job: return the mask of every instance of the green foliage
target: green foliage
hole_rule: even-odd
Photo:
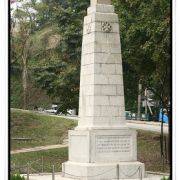
[[[17,74],[19,73],[13,73],[12,77],[11,75],[10,84],[10,90],[11,94],[10,99],[11,107],[18,108],[23,108],[23,103],[22,98],[23,100],[22,92],[23,92],[21,83],[21,79],[20,75]]]
[[[168,178],[164,177],[160,180],[170,180],[170,177],[166,177]]]
[[[26,107],[31,110],[35,104],[42,107],[47,105],[47,103],[49,104],[53,101],[44,93],[46,92],[40,89],[35,82],[32,72],[32,67],[33,61],[36,61],[41,58],[43,54],[47,47],[46,44],[43,33],[46,35],[48,34],[52,34],[51,29],[47,30],[47,28],[43,28],[42,35],[38,36],[35,34],[38,34],[40,27],[39,22],[39,16],[45,14],[44,9],[39,8],[44,4],[33,1],[25,3],[22,7],[17,9],[11,19],[16,19],[17,23],[11,34],[11,62],[10,66],[11,70],[11,107],[22,108]],[[39,66],[39,62],[34,65]],[[56,28],[52,28],[54,30],[54,34]],[[44,23],[46,22],[41,22]]]
[[[80,62],[81,50],[82,40],[83,20],[83,19],[86,14],[86,10],[89,4],[87,0],[81,0],[75,1],[69,0],[68,3],[68,9],[67,7],[62,5],[58,7],[56,14],[56,19],[59,27],[60,33],[62,37],[60,47],[59,47],[61,51],[67,55],[68,57],[69,62],[75,64],[79,64]]]
[[[63,56],[65,57],[63,60],[66,65],[65,71],[61,74],[59,79],[58,81],[59,87],[56,88],[56,93],[61,94],[62,94],[61,100],[63,103],[63,109],[61,110],[68,108],[78,108],[79,96],[80,71],[81,50],[82,42],[83,19],[86,14],[86,10],[89,4],[90,3],[86,0],[80,0],[76,1],[70,0],[65,4],[61,4],[58,8],[56,12],[56,18],[61,36],[61,42],[58,48],[58,51],[61,51]]]
[[[143,87],[152,89],[155,94],[158,94],[157,99],[160,100],[160,96],[164,96],[170,99],[170,66],[171,62],[170,51],[170,1],[168,0],[143,1],[137,0],[131,0],[127,1],[123,0],[113,0],[113,4],[115,5],[116,11],[119,15],[120,19],[120,25],[121,37],[122,49],[123,61],[124,73],[125,95],[127,101],[125,106],[133,105],[133,101],[136,102],[138,91],[137,93],[138,83],[139,79],[142,79]]]
[[[10,87],[10,95],[11,93],[10,100],[10,106],[13,108],[23,108],[23,89],[22,84],[21,73],[19,70],[18,66],[12,65],[11,68]],[[35,105],[39,107],[46,108],[52,103],[52,97],[51,99],[48,95],[47,96],[45,91],[38,87],[33,83],[35,81],[31,78],[30,80],[30,76],[29,74],[28,81],[28,89],[27,104],[27,108],[29,109],[33,109]]]
[[[51,3],[51,9],[54,10],[51,15],[57,21],[53,22],[58,24],[58,33],[61,35],[60,40],[56,47],[48,49],[46,48],[42,49],[41,53],[34,57],[34,61],[32,61],[34,66],[32,70],[34,78],[38,85],[45,90],[46,90],[47,94],[56,99],[62,105],[60,110],[63,112],[68,109],[74,108],[78,109],[79,95],[80,64],[81,54],[82,35],[83,17],[85,16],[87,7],[88,7],[88,2],[84,0],[85,1],[71,1],[55,3]],[[43,38],[46,43],[51,36],[46,34],[45,34]],[[53,30],[51,35],[56,32]],[[42,47],[43,43],[42,45],[38,47]]]
[[[23,92],[22,91],[23,97],[23,108],[25,109],[27,108],[28,84],[28,63],[30,56],[30,52],[32,45],[30,41],[30,36],[34,33],[35,29],[35,20],[33,11],[32,13],[32,4],[28,3],[22,4],[22,7],[16,9],[12,17],[12,19],[14,18],[17,23],[16,22],[15,27],[11,32],[11,46],[13,50],[11,52],[11,69],[16,69],[14,68],[18,66],[18,68],[21,73],[21,81]],[[13,73],[12,70],[11,73]]]
[[[82,37],[83,19],[86,14],[86,10],[89,5],[89,1],[85,0],[80,0],[76,1],[70,0],[65,1],[61,0],[50,1],[44,0],[41,2],[36,2],[35,0],[26,5],[25,10],[30,7],[34,9],[36,13],[28,11],[20,11],[15,15],[22,20],[28,16],[31,23],[24,23],[21,29],[23,33],[27,28],[31,28],[31,33],[26,44],[28,56],[28,66],[29,76],[34,85],[45,90],[47,94],[63,104],[62,111],[69,108],[78,108],[79,86]],[[136,109],[137,105],[138,85],[140,78],[143,84],[143,89],[148,88],[153,91],[157,100],[161,100],[165,105],[170,98],[170,63],[171,65],[170,49],[171,45],[170,40],[170,0],[164,0],[142,1],[138,0],[113,0],[113,4],[116,12],[120,18],[120,26],[123,64],[126,107],[128,109]],[[12,43],[11,60],[13,70],[21,72],[22,68],[19,59],[23,40],[26,33],[22,37],[17,34],[11,39]],[[58,39],[54,46],[49,46],[49,43],[52,38]]]
[[[15,175],[11,175],[11,178],[9,179],[14,180],[25,180],[25,178],[20,176],[19,174]]]

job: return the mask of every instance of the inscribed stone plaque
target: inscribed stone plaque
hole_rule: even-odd
[[[131,148],[131,140],[130,136],[116,135],[107,135],[103,136],[98,135],[100,136],[96,136],[96,155],[109,154],[120,153],[126,155],[130,153],[131,151],[130,146]]]

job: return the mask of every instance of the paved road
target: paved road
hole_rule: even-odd
[[[127,124],[130,128],[144,130],[146,131],[159,132],[160,134],[161,130],[161,123],[157,122],[142,121],[132,120],[127,120]],[[68,119],[76,120],[80,119],[76,116],[65,116],[53,115],[42,112],[42,114],[45,114],[51,116],[60,117]],[[163,129],[165,134],[168,134],[168,125],[166,124],[164,124]],[[25,110],[20,109],[18,109],[23,111]],[[29,111],[30,110],[26,110],[24,111]]]
[[[156,132],[160,133],[161,131],[161,123],[157,122],[152,122],[136,121],[128,120],[128,123],[127,124],[130,128],[142,130],[154,132]],[[163,132],[166,134],[168,134],[168,126],[169,125],[165,124],[163,126]]]
[[[161,131],[161,123],[159,122],[155,122],[143,121],[131,120],[127,120],[127,123],[128,127],[135,129],[143,130],[147,131],[156,132],[160,133]],[[77,120],[80,119],[76,116],[72,117],[74,116],[58,116],[61,117],[69,119]],[[163,129],[164,133],[167,134],[168,134],[168,125],[166,124],[164,124]],[[50,115],[53,116],[55,115]]]

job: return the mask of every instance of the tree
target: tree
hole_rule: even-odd
[[[171,78],[171,57],[170,24],[170,0],[154,0],[150,1],[130,0],[113,0],[116,5],[116,10],[120,15],[122,38],[122,52],[124,60],[124,67],[127,68],[125,72],[125,96],[128,97],[128,103],[129,101],[128,90],[133,91],[137,93],[134,88],[130,87],[129,80],[133,79],[133,74],[137,79],[136,81],[131,81],[134,87],[138,87],[138,81],[139,79],[143,83],[143,87],[151,90],[154,94],[154,99],[159,101],[161,105],[162,111],[165,107],[168,110],[169,101],[171,105],[171,96],[170,92]],[[170,130],[171,122],[171,113],[169,113],[169,135],[171,134]],[[161,129],[161,139],[163,143],[163,122],[162,120]],[[171,141],[169,137],[169,151],[170,153]],[[127,69],[131,69],[132,74],[126,74],[131,71],[127,71]],[[133,98],[138,96],[134,94]],[[164,155],[162,150],[162,156]]]
[[[78,108],[79,96],[79,87],[80,71],[81,49],[82,37],[83,17],[85,16],[88,5],[89,4],[86,0],[82,1],[74,1],[70,0],[65,2],[64,1],[54,2],[51,1],[51,8],[50,8],[52,19],[54,19],[58,26],[58,32],[60,35],[60,40],[58,45],[54,48],[47,49],[47,47],[43,50],[41,55],[36,56],[39,60],[40,65],[34,69],[34,73],[36,81],[40,86],[41,88],[45,89],[50,96],[57,99],[62,105],[61,111],[73,108]],[[49,36],[44,37],[44,41],[48,41]]]
[[[24,9],[17,9],[14,15],[17,21],[15,32],[12,33],[11,45],[12,49],[11,54],[11,66],[13,69],[13,64],[20,64],[21,69],[22,73],[22,81],[23,89],[24,109],[28,108],[27,107],[27,78],[28,72],[27,67],[28,61],[29,49],[31,45],[29,42],[29,38],[31,33],[32,33],[33,26],[32,22],[27,19],[30,18],[29,12],[26,11],[26,9],[28,9],[25,5],[26,8]]]
[[[114,0],[113,2],[116,8],[116,12],[119,14],[120,20],[120,25],[122,48],[124,70],[125,86],[125,96],[129,98],[127,98],[127,105],[133,106],[131,98],[135,102],[137,98],[137,93],[138,81],[142,79],[144,89],[145,88],[151,88],[155,94],[159,94],[161,97],[161,99],[170,99],[170,65],[171,61],[170,54],[170,0],[157,0],[149,1],[131,0],[127,1],[123,0]],[[156,99],[160,100],[158,95]],[[134,91],[129,95],[130,91]]]
[[[88,0],[80,0],[76,1],[70,0],[65,1],[61,0],[44,0],[38,3],[34,0],[29,5],[36,12],[24,10],[19,16],[20,19],[26,16],[29,20],[28,28],[21,28],[24,30],[30,28],[29,37],[27,43],[24,47],[22,43],[26,38],[22,37],[23,32],[15,38],[12,38],[12,47],[14,47],[11,54],[13,67],[19,62],[19,54],[25,46],[27,51],[24,52],[24,56],[28,63],[29,73],[35,84],[46,91],[52,97],[63,103],[63,107],[68,108],[78,108],[79,86],[82,36],[83,19],[86,14],[86,10],[89,5]],[[170,5],[168,0],[145,1],[135,0],[113,0],[113,4],[120,18],[120,27],[122,47],[124,78],[126,104],[126,108],[131,108],[136,109],[137,105],[138,86],[138,82],[141,78],[144,88],[152,88],[158,94],[164,95],[162,99],[170,99],[170,65],[170,30],[169,26],[170,22]],[[55,46],[49,47],[49,41],[55,42]],[[18,41],[18,47],[14,46]],[[160,97],[156,95],[156,100]],[[164,92],[162,93],[162,88]]]
[[[60,45],[58,49],[60,50],[65,57],[64,61],[69,64],[68,65],[67,69],[63,75],[63,80],[65,84],[61,87],[59,87],[59,90],[65,90],[65,99],[63,95],[63,100],[68,107],[71,107],[78,108],[79,96],[80,71],[81,53],[82,39],[83,19],[86,14],[86,10],[90,3],[86,0],[80,0],[76,1],[70,0],[65,4],[61,4],[58,8],[56,14],[56,18],[61,36],[62,37]],[[58,92],[60,93],[58,94],[62,93],[64,92]]]
[[[22,3],[22,7],[17,8],[14,12],[11,17],[11,21],[13,25],[11,29],[11,79],[11,92],[17,92],[15,87],[12,86],[12,85],[17,85],[17,83],[13,83],[12,80],[15,80],[14,78],[17,77],[15,82],[19,79],[18,75],[21,74],[22,83],[23,104],[23,108],[26,109],[28,108],[29,101],[28,95],[29,95],[28,91],[32,90],[32,85],[30,81],[29,65],[29,60],[31,59],[34,46],[34,45],[31,38],[35,32],[39,29],[39,26],[37,22],[37,14],[41,14],[44,13],[40,11],[38,12],[34,9],[38,9],[41,3],[36,3],[36,0],[32,0],[29,2]],[[21,104],[20,101],[21,95],[20,93],[20,98],[12,97],[15,100],[20,99],[18,100],[19,102],[18,104],[21,108]],[[18,88],[20,92],[18,94],[21,92],[21,87]]]
[[[166,80],[169,76],[169,70],[167,65],[170,61],[169,48],[170,42],[168,29],[169,27],[169,4],[168,0],[158,1],[150,1],[142,2],[139,0],[134,1],[114,0],[113,3],[115,6],[116,11],[119,15],[120,19],[120,26],[122,47],[124,74],[124,79],[126,102],[126,107],[135,109],[137,107],[138,83],[139,79],[143,79],[144,84],[144,88],[153,87],[158,93],[160,89],[157,86],[163,77],[164,72],[166,75]],[[53,16],[57,23],[59,28],[59,33],[61,36],[60,45],[56,48],[61,54],[61,61],[64,65],[64,67],[59,78],[62,78],[62,83],[52,83],[52,79],[46,86],[47,90],[51,95],[55,95],[59,94],[60,99],[68,106],[70,105],[72,101],[78,104],[79,84],[79,76],[80,66],[81,50],[82,36],[83,18],[86,14],[86,10],[89,4],[86,0],[82,1],[75,1],[69,0],[64,3],[59,1],[53,8],[52,2],[51,7],[54,11]],[[68,90],[66,96],[68,97],[61,96],[66,88]],[[154,12],[157,8],[162,10],[157,12]],[[74,74],[69,72],[72,68]],[[51,69],[48,73],[53,72],[53,69]],[[71,90],[67,87],[73,88]],[[160,57],[159,54],[163,54]],[[52,92],[50,86],[53,90]]]

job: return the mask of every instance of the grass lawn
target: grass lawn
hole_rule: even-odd
[[[71,129],[77,125],[77,121],[70,120],[58,117],[54,117],[30,112],[26,112],[18,110],[11,110],[11,138],[23,137],[28,138],[32,138],[32,141],[23,141],[11,140],[11,149],[20,149],[26,147],[32,147],[36,146],[62,143],[63,139],[67,137],[67,133],[69,129]],[[42,156],[44,163],[44,172],[51,172],[53,163],[55,166],[55,171],[61,171],[61,163],[68,160],[68,148],[62,148],[60,149],[56,149],[44,151],[24,153],[11,155],[11,165],[15,164],[16,167],[20,167],[20,173],[25,173],[27,163],[30,163],[32,168],[30,172],[34,173],[42,171]],[[162,161],[160,153],[160,134],[158,133],[143,131],[138,131],[138,151],[138,161],[145,163],[146,171],[165,172],[169,172],[169,165],[166,163],[163,171]]]
[[[30,173],[41,173],[42,171],[45,172],[52,172],[52,165],[54,165],[55,171],[56,172],[60,172],[62,163],[66,161],[68,158],[68,148],[59,148],[61,149],[56,149],[43,151],[35,152],[23,153],[11,155],[11,172],[20,174],[27,173],[27,163],[29,163],[30,169]],[[43,167],[43,171],[42,169]]]
[[[11,165],[15,164],[16,168],[16,172],[22,173],[26,173],[26,167],[27,163],[30,163],[32,168],[30,170],[31,173],[35,173],[42,172],[42,156],[43,158],[44,164],[43,171],[46,172],[51,172],[52,168],[52,165],[55,165],[55,171],[57,172],[61,171],[61,163],[67,161],[68,159],[68,148],[62,148],[58,149],[35,152],[23,153],[11,155]],[[165,167],[163,171],[163,167],[161,158],[160,153],[159,134],[151,133],[153,132],[138,131],[138,161],[145,163],[145,167],[146,171],[163,172],[169,172],[169,165],[165,163]],[[19,170],[18,167],[22,167]]]
[[[138,129],[137,143],[137,147],[138,161],[145,163],[145,167],[146,171],[164,172],[168,172],[170,171],[170,167],[169,164],[165,163],[164,167],[164,171],[163,169],[162,160],[160,152],[160,135],[161,134],[152,132],[144,131],[139,131]]]
[[[11,139],[14,138],[32,138],[32,140],[25,141],[19,140],[11,140],[10,142],[11,146],[11,150],[13,150],[30,147],[48,145],[58,144],[62,144],[63,140],[63,139],[67,138],[67,136],[68,130],[73,128],[77,125],[77,121],[65,119],[65,118],[49,116],[42,114],[35,113],[12,109],[11,110],[11,117],[10,124],[11,122],[10,135]]]

